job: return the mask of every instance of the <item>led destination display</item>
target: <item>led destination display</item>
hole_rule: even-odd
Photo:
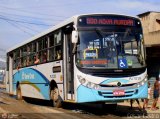
[[[138,25],[138,23],[136,19],[130,17],[114,16],[84,16],[82,17],[81,17],[77,20],[79,20],[78,23],[79,26],[104,26],[108,25],[109,27],[109,25],[118,26],[134,26]]]

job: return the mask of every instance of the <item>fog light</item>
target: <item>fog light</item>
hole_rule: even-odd
[[[147,79],[146,77],[144,81],[147,81]]]

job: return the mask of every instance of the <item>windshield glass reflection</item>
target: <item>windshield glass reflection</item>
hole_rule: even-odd
[[[127,68],[137,68],[144,67],[145,63],[143,55],[142,34],[141,32],[133,32],[130,28],[126,28],[125,30],[116,31],[112,30],[102,30],[98,29],[86,31],[79,31],[79,43],[77,46],[77,65],[84,68],[106,68],[110,69]]]

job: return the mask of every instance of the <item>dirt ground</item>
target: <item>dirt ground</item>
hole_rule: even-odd
[[[148,116],[147,111],[139,111],[137,107],[135,106],[133,110],[131,110],[127,102],[126,104],[122,103],[118,104],[117,109],[115,110],[111,110],[108,106],[102,107],[102,105],[94,104],[73,104],[65,103],[63,106],[63,108],[59,108],[51,107],[51,103],[48,101],[31,99],[29,98],[25,98],[25,101],[19,101],[14,98],[16,97],[12,97],[7,94],[6,94],[4,89],[1,89],[0,92],[0,118],[5,118],[5,117],[17,119],[17,118],[20,119],[110,119],[137,118],[148,118],[149,114]],[[160,115],[152,115],[152,117],[158,118]]]

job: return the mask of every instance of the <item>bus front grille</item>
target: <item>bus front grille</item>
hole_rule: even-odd
[[[101,87],[118,87],[117,85],[110,85],[104,84],[100,84]],[[137,83],[132,83],[134,84],[122,84],[120,87],[124,87],[133,86]]]
[[[98,93],[99,95],[104,97],[105,98],[120,98],[131,97],[133,95],[138,93],[138,90],[136,89],[132,89],[134,90],[130,90],[126,91],[128,90],[125,91],[125,95],[117,96],[113,95],[113,91],[108,92],[110,91],[98,91]]]

